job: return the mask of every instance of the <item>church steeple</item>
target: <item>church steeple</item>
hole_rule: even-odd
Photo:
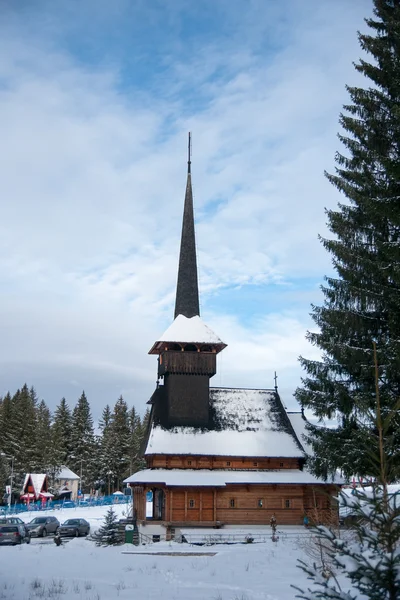
[[[191,181],[191,137],[189,133],[188,169],[180,253],[174,322],[153,345],[148,353],[158,355],[158,380],[163,380],[152,400],[155,406],[155,418],[165,427],[181,426],[198,427],[208,427],[211,421],[210,396],[210,378],[216,374],[216,355],[227,346],[200,318],[193,206],[193,199]]]
[[[188,143],[188,169],[183,218],[181,240],[179,264],[174,319],[180,314],[188,318],[200,315],[197,267],[193,202],[193,198],[191,178],[191,135],[189,132]]]

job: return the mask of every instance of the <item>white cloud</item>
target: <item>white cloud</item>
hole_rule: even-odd
[[[165,56],[157,95],[152,87],[131,89],[122,83],[118,61],[106,60],[106,66],[85,64],[55,42],[41,41],[30,32],[3,24],[0,48],[0,178],[2,185],[0,236],[0,277],[3,282],[0,304],[0,329],[7,340],[0,351],[4,387],[13,389],[28,379],[53,407],[62,395],[77,394],[76,387],[84,387],[99,411],[106,401],[113,402],[122,389],[141,407],[150,394],[157,368],[145,352],[171,321],[185,181],[185,134],[192,129],[194,138],[193,175],[196,206],[202,305],[216,331],[230,344],[220,360],[224,385],[271,386],[271,374],[277,369],[286,398],[299,383],[298,354],[312,355],[315,351],[304,341],[308,315],[270,314],[268,305],[258,303],[254,320],[236,312],[229,304],[218,304],[217,288],[289,282],[303,278],[321,278],[329,268],[329,259],[316,238],[324,229],[324,206],[334,206],[339,198],[323,177],[323,168],[333,169],[338,113],[346,98],[344,83],[357,79],[350,62],[358,56],[355,30],[362,23],[363,3],[345,4],[295,3],[291,20],[258,2],[252,3],[240,28],[231,14],[233,37],[204,42],[197,53]],[[278,32],[291,34],[286,45],[276,32],[270,41],[278,47],[262,52],[263,34],[272,28],[266,17],[275,18]],[[206,311],[212,297],[215,315]]]

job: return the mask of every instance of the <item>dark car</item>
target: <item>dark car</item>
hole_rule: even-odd
[[[62,536],[73,536],[78,537],[81,535],[88,535],[90,531],[90,525],[87,521],[83,519],[79,519],[75,518],[76,519],[68,519],[60,526],[59,533]]]
[[[30,535],[26,531],[24,526],[19,524],[0,524],[0,545],[15,545],[25,543],[30,543]]]
[[[27,525],[21,518],[13,516],[4,516],[0,517],[0,525],[8,524],[21,525],[25,528],[26,531],[30,536],[29,531]]]
[[[55,534],[58,530],[60,523],[56,517],[36,517],[30,521],[27,525],[27,527],[31,535],[31,536],[46,537],[47,535],[52,533]]]

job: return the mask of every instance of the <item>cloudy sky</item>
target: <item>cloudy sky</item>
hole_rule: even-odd
[[[330,259],[318,240],[318,234],[326,235],[324,207],[334,207],[340,198],[322,174],[334,168],[339,113],[348,96],[344,85],[360,83],[352,65],[360,56],[356,30],[366,30],[362,19],[371,14],[372,0],[200,0],[191,3],[184,0],[72,0],[0,1],[0,336],[0,394],[29,383],[53,409],[64,395],[72,407],[84,388],[97,418],[106,403],[114,403],[120,394],[142,412],[156,381],[156,359],[146,353],[172,321],[186,172],[187,131],[193,131],[193,173],[202,317],[229,346],[221,355],[213,385],[272,388],[274,371],[278,372],[280,393],[288,408],[297,408],[292,394],[302,378],[297,356],[317,357],[319,353],[304,340],[307,329],[312,327],[309,304],[322,302],[319,287],[331,269]]]

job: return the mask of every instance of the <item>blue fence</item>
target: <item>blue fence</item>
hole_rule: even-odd
[[[57,510],[71,508],[84,507],[107,506],[119,504],[128,504],[132,502],[132,496],[111,496],[104,496],[75,501],[67,500],[62,500],[50,501],[43,503],[40,501],[27,504],[17,503],[10,506],[0,506],[0,515],[11,514],[15,514],[23,512],[33,512],[45,510]]]

